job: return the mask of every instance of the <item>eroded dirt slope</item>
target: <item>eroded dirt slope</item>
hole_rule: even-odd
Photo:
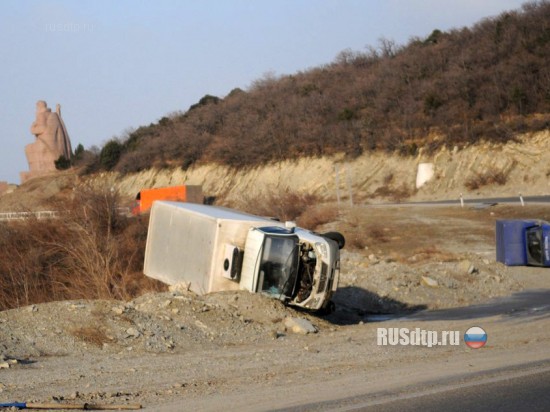
[[[550,142],[550,131],[526,134],[505,145],[489,144],[478,145],[464,148],[443,149],[431,155],[421,150],[416,157],[405,157],[393,154],[377,153],[366,153],[356,159],[347,159],[341,156],[317,158],[305,158],[295,161],[286,161],[249,169],[237,170],[217,165],[196,165],[185,171],[180,169],[147,170],[142,172],[123,176],[116,173],[101,173],[91,176],[79,178],[69,172],[58,174],[30,181],[13,192],[0,197],[0,211],[37,210],[50,207],[49,200],[58,192],[67,195],[75,188],[84,184],[119,190],[128,206],[142,188],[158,187],[183,184],[203,185],[204,194],[231,202],[239,199],[244,195],[250,198],[256,198],[267,192],[282,193],[287,191],[314,194],[324,201],[334,201],[339,197],[344,202],[349,202],[350,193],[355,204],[386,201],[458,199],[461,193],[467,198],[499,196],[536,195],[549,194],[550,187],[550,153],[547,149]],[[419,163],[434,163],[434,178],[417,190],[415,185]]]

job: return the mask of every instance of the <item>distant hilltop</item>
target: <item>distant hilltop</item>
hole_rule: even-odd
[[[76,163],[84,166],[87,173],[100,171],[137,172],[151,168],[180,167],[185,170],[192,166],[214,163],[236,169],[256,167],[285,160],[342,154],[351,160],[367,153],[394,153],[405,158],[414,158],[421,151],[435,153],[442,148],[462,150],[480,142],[503,143],[514,140],[519,134],[547,130],[550,125],[550,103],[547,80],[550,76],[550,1],[526,3],[521,9],[483,20],[471,27],[442,31],[436,28],[426,37],[415,37],[403,46],[386,39],[364,52],[344,51],[331,63],[292,75],[268,76],[258,80],[247,90],[235,89],[223,98],[206,95],[185,112],[175,114],[109,141],[98,151],[85,151]]]

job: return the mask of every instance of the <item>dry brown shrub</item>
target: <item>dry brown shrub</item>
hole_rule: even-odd
[[[105,331],[99,328],[95,327],[78,327],[80,328],[75,328],[70,331],[71,335],[80,340],[98,347],[102,347],[104,343],[109,343],[112,339],[107,336]]]
[[[368,246],[368,240],[366,237],[359,233],[347,233],[345,234],[346,242],[346,247],[348,247],[352,249],[363,249]]]
[[[403,256],[398,260],[405,263],[415,263],[413,264],[421,263],[437,261],[440,262],[452,262],[460,260],[455,254],[448,252],[439,250],[437,247],[426,247],[424,248],[416,249],[406,256]]]
[[[388,235],[388,231],[383,228],[383,227],[375,225],[371,226],[366,229],[366,235],[372,241],[378,243],[385,243],[389,242]]]
[[[336,221],[338,218],[338,208],[333,205],[320,205],[311,207],[306,210],[297,218],[297,222],[298,226],[308,229],[312,230],[316,230],[319,226]]]
[[[386,174],[383,179],[383,184],[386,186],[390,184],[394,179],[394,175],[391,171],[390,173]]]
[[[340,229],[346,239],[346,248],[359,249],[363,249],[368,246],[385,244],[390,242],[389,234],[390,235],[389,229],[379,224],[366,224],[365,218],[360,216],[362,216],[360,211],[349,211],[346,220],[341,226]]]
[[[267,188],[266,190],[257,195],[242,194],[238,201],[225,202],[221,202],[222,205],[230,207],[260,216],[271,217],[283,221],[291,221],[296,220],[307,210],[317,204],[319,200],[317,196],[313,194],[301,193],[286,189],[284,190]]]
[[[467,189],[472,190],[476,190],[481,187],[493,184],[503,185],[507,182],[508,174],[503,171],[490,170],[483,173],[478,173],[471,177],[466,180],[464,184]]]
[[[398,203],[404,200],[409,198],[412,194],[411,190],[403,183],[401,186],[396,188],[388,185],[385,185],[377,188],[371,196],[373,198],[379,197],[388,199],[394,202]]]
[[[128,218],[117,213],[118,195],[108,190],[96,190],[84,188],[75,193],[73,199],[57,207],[61,214],[58,219],[44,220],[28,219],[24,221],[0,225],[0,310],[36,303],[67,299],[129,299],[148,291],[166,289],[161,283],[145,277],[142,273],[142,264],[148,223],[140,218]]]

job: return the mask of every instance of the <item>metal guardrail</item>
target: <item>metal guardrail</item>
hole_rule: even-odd
[[[117,207],[116,210],[117,211],[119,215],[131,215],[131,211],[130,207]]]
[[[23,220],[31,218],[34,218],[39,220],[44,219],[49,219],[56,218],[60,215],[58,211],[39,211],[35,212],[0,212],[0,221]]]
[[[0,221],[4,221],[23,220],[31,218],[37,219],[37,220],[58,218],[62,214],[58,211],[37,211],[35,212],[0,212]],[[129,207],[117,207],[116,210],[118,214],[123,215],[130,215],[131,211]]]

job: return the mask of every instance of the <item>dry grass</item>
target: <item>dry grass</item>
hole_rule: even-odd
[[[315,206],[319,203],[318,196],[311,194],[304,194],[289,190],[281,190],[274,188],[266,188],[265,191],[256,196],[251,196],[243,193],[238,201],[226,202],[224,201],[220,202],[221,205],[237,209],[260,216],[265,216],[275,218],[282,221],[295,221],[307,210]],[[319,219],[322,220],[322,215],[329,212],[319,213]]]
[[[354,249],[363,249],[375,245],[379,246],[390,242],[390,229],[377,224],[366,224],[364,223],[353,228],[347,228],[343,231],[346,238],[346,246]]]
[[[334,205],[315,205],[308,208],[298,217],[296,221],[299,226],[311,230],[315,230],[322,225],[328,223],[333,222],[337,220],[339,215],[338,208]]]
[[[343,211],[336,226],[330,227],[343,233],[346,238],[346,249],[354,249],[361,250],[368,246],[368,254],[388,256],[400,262],[411,264],[433,261],[448,262],[460,260],[461,253],[476,251],[493,243],[495,235],[495,221],[499,219],[537,219],[550,221],[550,210],[547,206],[526,204],[523,208],[518,205],[498,205],[488,209],[460,208],[460,206],[444,207],[424,207],[404,206],[382,207],[357,207]]]
[[[384,186],[379,187],[375,190],[371,196],[371,198],[382,198],[387,199],[393,202],[399,203],[409,198],[413,193],[404,183],[399,187],[393,187],[389,184],[385,184]]]
[[[508,174],[502,171],[490,170],[483,173],[478,173],[471,177],[466,180],[464,184],[467,189],[472,190],[476,190],[481,187],[493,184],[503,185],[507,183]]]
[[[438,248],[434,246],[416,249],[412,252],[411,256],[398,258],[398,261],[405,263],[412,264],[420,264],[432,261],[447,262],[454,262],[459,260],[459,257],[455,254],[447,251],[443,251]]]
[[[347,233],[345,234],[346,242],[346,247],[353,249],[357,249],[359,250],[363,249],[368,246],[369,242],[368,239],[360,234],[356,233]]]
[[[134,218],[130,219],[117,213],[118,195],[108,190],[94,190],[82,187],[69,202],[56,205],[56,209],[62,211],[60,218],[51,220],[29,220],[0,225],[0,310],[36,303],[68,299],[129,299],[149,290],[163,290],[165,286],[144,276],[141,272],[147,231],[147,221]]]
[[[102,347],[104,343],[109,343],[112,339],[107,336],[104,330],[100,329],[96,327],[78,327],[80,328],[75,328],[70,331],[71,335],[80,340],[98,347]]]

